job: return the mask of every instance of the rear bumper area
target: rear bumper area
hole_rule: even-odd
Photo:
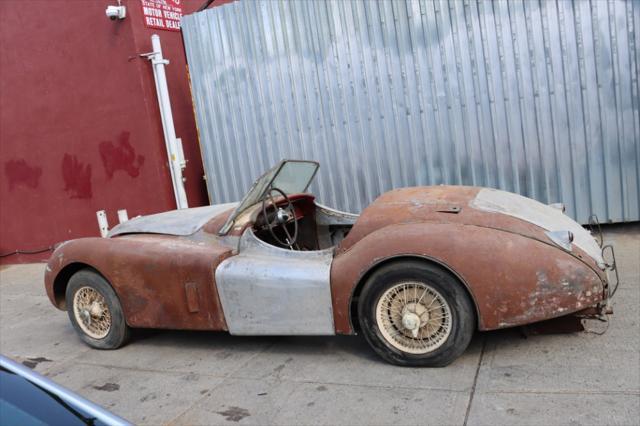
[[[602,247],[602,255],[605,262],[605,269],[607,276],[607,283],[606,288],[607,292],[606,296],[608,300],[615,295],[619,285],[619,277],[617,269],[617,265],[615,255],[615,251],[613,245],[609,244]]]
[[[596,305],[581,310],[568,315],[523,326],[522,328],[524,335],[553,334],[580,332],[585,330],[584,320],[595,320],[603,322],[608,322],[609,316],[613,314],[613,310],[610,302],[612,297],[614,296],[619,285],[619,278],[615,256],[615,251],[613,245],[606,245],[602,247],[602,255],[605,260],[605,266],[606,280],[603,280],[603,300]]]
[[[584,320],[595,320],[603,322],[608,322],[608,316],[614,314],[608,300],[595,306],[587,308],[569,315],[561,317],[522,326],[523,333],[526,335],[551,334],[558,334],[580,332],[585,330]]]

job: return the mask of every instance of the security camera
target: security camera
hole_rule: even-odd
[[[121,5],[116,6],[112,5],[111,5],[109,6],[108,6],[105,12],[107,17],[111,20],[122,19],[126,18],[126,7]]]

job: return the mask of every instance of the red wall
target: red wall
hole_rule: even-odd
[[[137,55],[151,50],[150,37],[154,32],[160,35],[164,56],[172,62],[166,69],[177,136],[182,138],[187,164],[185,184],[190,207],[208,204],[186,69],[184,51],[180,32],[145,29],[139,0],[122,1],[127,7],[127,18],[121,21],[111,21],[105,15],[106,6],[116,4],[116,0],[80,1],[2,0],[0,7],[0,162],[0,253],[40,249],[68,239],[99,235],[95,211],[106,209],[111,226],[117,222],[117,209],[127,208],[130,217],[173,209],[175,205],[150,63]],[[14,255],[0,258],[1,263],[36,261],[47,258],[50,252],[33,255]],[[183,2],[184,14],[194,11],[202,0],[187,0]]]

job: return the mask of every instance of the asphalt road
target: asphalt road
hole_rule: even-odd
[[[535,336],[524,339],[516,329],[477,334],[467,352],[449,367],[438,369],[414,369],[389,366],[375,356],[361,337],[291,337],[263,338],[233,337],[223,333],[147,331],[138,334],[128,346],[116,351],[94,351],[79,341],[65,313],[52,308],[43,290],[44,264],[5,266],[0,270],[0,352],[27,365],[136,424],[275,424],[298,425],[342,424],[523,425],[639,425],[640,413],[640,224],[606,227],[606,240],[615,243],[622,284],[613,302],[615,313],[604,336],[591,333]],[[593,324],[593,328],[601,331],[603,324]]]

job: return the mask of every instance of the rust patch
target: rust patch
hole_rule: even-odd
[[[480,330],[515,326],[565,315],[596,304],[603,299],[606,276],[585,252],[575,246],[572,253],[565,252],[549,242],[544,229],[532,223],[511,216],[467,207],[481,188],[460,186],[405,187],[384,193],[363,211],[352,230],[336,249],[331,271],[331,286],[336,333],[351,334],[351,298],[355,287],[370,269],[379,262],[403,256],[418,256],[440,263],[457,274],[466,285],[477,307]]]
[[[31,166],[23,159],[19,159],[17,160],[10,160],[5,163],[5,173],[9,186],[9,190],[13,190],[15,186],[22,185],[34,189],[38,187],[39,181],[42,174],[42,168],[37,166]]]
[[[79,161],[75,155],[65,154],[62,161],[62,176],[65,183],[65,191],[71,194],[70,197],[73,199],[88,199],[92,197],[92,186],[91,181],[92,169],[90,164],[84,164]]]
[[[149,300],[146,298],[134,294],[127,297],[129,308],[134,311],[142,311],[146,309],[148,304],[149,304]]]
[[[187,282],[189,283],[185,283],[185,290],[187,302],[188,309],[190,313],[197,313],[199,310],[199,304],[198,297],[197,284],[192,282]]]
[[[137,234],[108,238],[86,238],[71,241],[57,249],[50,258],[45,275],[45,287],[50,300],[56,306],[60,306],[57,302],[54,286],[55,277],[68,265],[79,262],[90,265],[102,274],[113,287],[121,302],[127,323],[130,327],[149,328],[203,330],[227,330],[215,282],[215,267],[233,253],[233,247],[224,245],[219,238],[199,231],[191,237],[180,237],[165,235]],[[185,290],[185,283],[190,283],[191,290]]]
[[[467,287],[478,309],[478,325],[481,330],[487,330],[521,325],[566,315],[599,303],[603,297],[603,282],[601,277],[584,262],[565,252],[550,245],[516,233],[478,226],[455,223],[421,222],[389,225],[367,235],[334,258],[331,270],[331,280],[336,333],[347,334],[352,332],[350,321],[351,299],[354,286],[360,281],[366,272],[380,261],[400,256],[420,256],[444,265],[456,273]]]
[[[116,171],[121,170],[125,172],[131,177],[135,178],[139,175],[140,169],[144,163],[145,157],[142,155],[137,155],[135,150],[129,141],[130,137],[130,132],[125,131],[120,134],[116,145],[111,141],[104,141],[99,144],[99,152],[108,178],[111,179]]]

